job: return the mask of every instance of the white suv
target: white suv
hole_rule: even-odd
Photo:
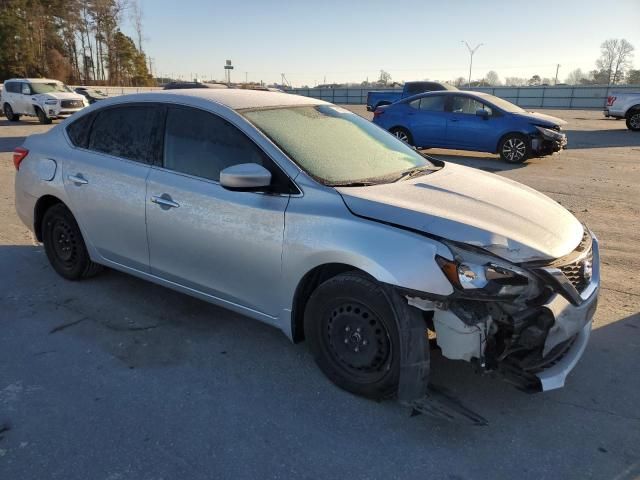
[[[83,96],[75,93],[60,81],[48,79],[10,79],[5,82],[1,97],[1,102],[4,113],[9,121],[18,121],[22,115],[37,116],[41,124],[49,124],[54,118],[65,118],[89,105]]]

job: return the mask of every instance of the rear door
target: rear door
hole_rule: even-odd
[[[66,131],[75,146],[63,163],[63,174],[65,189],[71,203],[70,207],[77,219],[87,239],[105,259],[141,271],[148,271],[149,258],[145,218],[146,180],[157,149],[161,123],[161,108],[153,104],[133,104],[116,106],[99,110],[96,114],[86,115],[77,120],[91,125],[72,123]],[[83,127],[90,131],[86,139],[82,134]]]
[[[480,151],[495,151],[495,146],[496,128],[493,109],[489,106],[478,100],[470,96],[464,95],[452,95],[448,107],[449,111],[447,125],[447,143],[450,148],[457,148]],[[476,114],[477,110],[486,110],[490,116],[486,119]]]
[[[445,112],[445,96],[430,94],[421,98],[408,103],[409,128],[413,136],[414,144],[419,147],[432,147],[445,146],[446,142],[447,116]]]
[[[289,200],[288,179],[262,150],[246,135],[228,121],[213,113],[189,107],[170,106],[167,110],[162,166],[152,167],[149,177],[146,202],[151,274],[260,313],[274,316],[278,314],[278,304],[272,288],[281,281],[281,261],[284,227],[284,213]],[[272,172],[274,189],[268,193],[231,191],[219,185],[220,171],[229,166],[243,163],[259,163]]]

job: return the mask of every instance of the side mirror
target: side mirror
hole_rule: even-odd
[[[226,189],[238,191],[255,191],[267,189],[271,184],[272,175],[267,169],[260,165],[255,163],[246,163],[231,166],[224,169],[220,172],[220,185]]]
[[[476,112],[476,116],[480,117],[485,120],[488,120],[490,115],[488,111],[483,109],[477,109]]]

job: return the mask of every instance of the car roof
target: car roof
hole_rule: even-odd
[[[158,101],[163,102],[188,98],[192,100],[198,99],[223,105],[234,110],[238,110],[311,105],[326,105],[328,102],[312,98],[285,93],[243,89],[185,89],[183,90],[162,90],[121,96],[111,99],[108,103],[126,103],[144,101]]]
[[[62,83],[64,83],[60,81],[55,79],[39,78],[11,78],[13,79],[8,79],[4,82],[24,81],[34,83],[52,83],[50,82]]]

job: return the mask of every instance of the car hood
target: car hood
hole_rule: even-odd
[[[33,95],[40,100],[52,99],[63,100],[84,100],[83,96],[76,93],[66,92],[50,92],[48,93]]]
[[[528,121],[534,124],[549,127],[566,125],[567,122],[559,118],[548,115],[542,113],[534,112],[525,112],[523,113],[514,113],[513,115],[517,117]]]
[[[337,187],[349,209],[356,215],[412,229],[447,239],[479,247],[514,263],[555,259],[570,253],[579,243],[583,234],[583,227],[572,214],[550,198],[530,188],[508,179],[467,167],[448,163],[441,170],[409,180],[386,184],[362,187]]]

